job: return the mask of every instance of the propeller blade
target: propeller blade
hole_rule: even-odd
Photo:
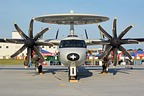
[[[55,46],[51,43],[47,42],[35,42],[35,45],[38,46],[44,45],[47,46]]]
[[[112,29],[113,33],[113,37],[117,37],[117,33],[116,30],[117,32],[116,27],[116,23],[117,19],[115,18],[113,21],[113,31]]]
[[[139,42],[140,41],[134,40],[121,40],[121,44],[138,44]]]
[[[114,53],[114,66],[118,65],[117,64],[117,56],[118,52],[117,54],[117,48],[115,48],[113,49]]]
[[[27,48],[27,55],[26,62],[26,66],[28,66],[30,62],[32,49],[31,48]]]
[[[99,24],[98,26],[99,30],[109,39],[112,39],[112,35],[111,37]]]
[[[118,37],[120,39],[133,27],[131,24],[130,26],[129,26],[122,32],[121,33]]]
[[[28,37],[28,36],[24,34],[24,32],[20,29],[16,23],[14,23],[14,26],[20,35],[23,39],[27,39]]]
[[[35,41],[43,35],[46,31],[50,29],[51,28],[46,28],[44,29],[35,35],[34,39]]]
[[[21,48],[12,55],[11,54],[11,58],[15,57],[16,56],[22,52],[26,49],[26,46],[24,44]]]
[[[104,35],[100,30],[100,36],[102,39],[106,37]]]
[[[19,44],[24,44],[24,40],[22,39],[5,39],[6,42]]]
[[[40,51],[38,50],[39,49],[34,46],[34,50],[39,57],[40,57],[43,62],[44,60],[44,58]]]
[[[59,38],[58,37],[59,30],[58,28],[55,39]]]
[[[130,58],[128,59],[132,59],[131,55],[127,52],[125,48],[121,46],[119,46],[119,50],[120,50],[126,55]]]
[[[100,59],[101,59],[105,57],[105,55],[107,55],[110,51],[112,48],[112,46],[108,45],[106,45],[105,51],[97,58]]]
[[[108,54],[104,57],[108,58],[110,54],[110,52],[108,52]]]
[[[34,19],[31,19],[29,27],[29,31],[27,32],[29,32],[28,36],[30,37],[28,38],[33,38],[33,25]]]
[[[86,39],[88,39],[88,36],[86,28],[85,31]]]

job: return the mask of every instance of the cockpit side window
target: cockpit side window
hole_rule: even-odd
[[[60,44],[59,48],[64,48],[73,47],[82,48],[86,48],[86,45],[84,40],[62,40]]]

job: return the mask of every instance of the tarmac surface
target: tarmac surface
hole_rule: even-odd
[[[0,65],[0,96],[144,96],[144,65],[124,66],[118,66],[114,70],[111,66],[108,74],[100,74],[101,72],[101,67],[97,66],[97,67],[93,66],[89,67],[80,67],[79,70],[78,77],[79,81],[76,83],[72,83],[68,82],[68,75],[67,68],[58,66],[49,66],[51,67],[46,66],[44,69],[44,74],[42,75],[37,74],[32,66],[32,68],[25,69],[22,65]]]

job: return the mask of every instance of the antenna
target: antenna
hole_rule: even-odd
[[[70,35],[74,35],[74,24],[75,23],[71,22],[70,27]]]
[[[86,39],[88,39],[88,36],[86,28],[85,31]]]
[[[58,37],[59,30],[58,28],[55,39],[59,38]]]

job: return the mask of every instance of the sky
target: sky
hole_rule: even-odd
[[[99,24],[110,34],[112,33],[112,23],[114,18],[117,17],[117,31],[119,35],[126,27],[130,25],[134,25],[134,29],[133,27],[123,38],[131,38],[140,37],[144,38],[144,0],[0,0],[0,38],[12,38],[12,31],[15,31],[14,24],[15,21],[19,26],[27,35],[28,31],[29,23],[31,19],[31,18],[49,14],[69,13],[71,11],[69,10],[74,10],[74,14],[75,13],[96,14],[106,16],[110,18],[111,19],[105,22]],[[34,34],[35,34],[40,31],[41,28],[49,27],[52,29],[45,33],[44,38],[45,39],[51,39],[55,38],[56,31],[60,28],[59,39],[66,37],[69,33],[69,26],[67,25],[60,25],[44,23],[39,22],[35,21],[34,24]],[[75,33],[79,35],[79,37],[85,38],[84,30],[87,29],[88,34],[90,39],[99,39],[100,37],[99,31],[96,24],[91,24],[89,25],[81,25],[75,26]],[[124,45],[127,49],[132,48],[143,48],[144,50],[144,43],[142,44],[136,45]]]

